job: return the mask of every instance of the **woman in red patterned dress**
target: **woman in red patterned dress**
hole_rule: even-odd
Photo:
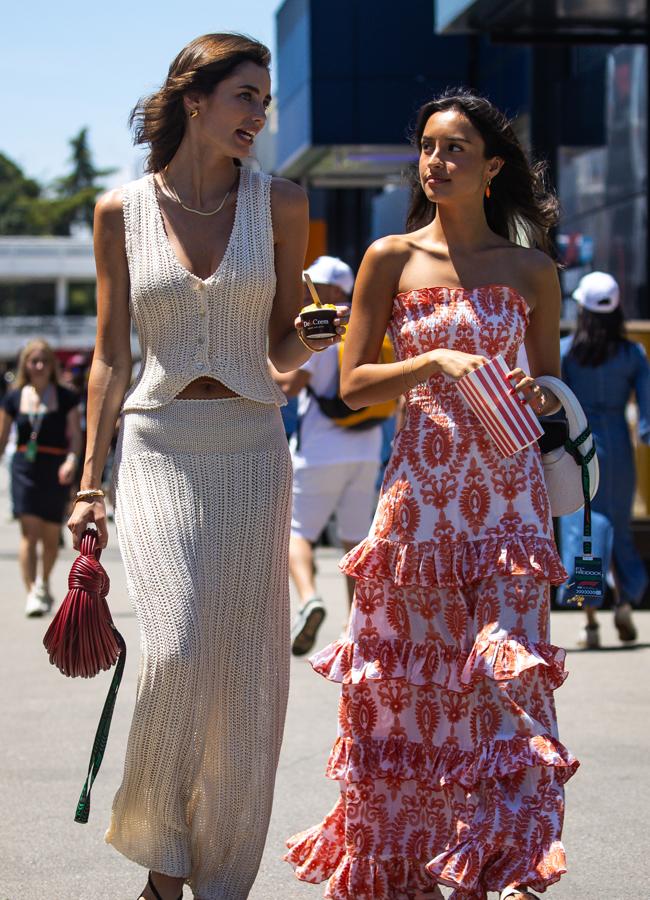
[[[314,655],[314,670],[342,685],[338,737],[328,763],[327,776],[340,781],[341,796],[323,823],[290,839],[287,858],[303,881],[328,881],[325,896],[334,900],[407,900],[442,897],[438,884],[453,887],[453,900],[485,900],[488,890],[519,900],[544,890],[566,871],[561,838],[565,783],[579,765],[558,739],[553,692],[564,681],[564,652],[549,643],[549,588],[566,577],[554,544],[551,516],[537,444],[504,459],[460,395],[454,382],[499,353],[509,362],[514,392],[538,414],[557,410],[557,399],[516,366],[517,352],[524,341],[532,375],[560,374],[559,335],[560,288],[547,234],[557,217],[557,201],[544,187],[541,166],[530,166],[508,120],[485,99],[463,92],[444,95],[421,108],[416,130],[419,164],[406,234],[382,238],[368,249],[357,279],[342,374],[342,395],[353,408],[406,394],[406,420],[395,442],[370,536],[343,558],[342,569],[358,580],[349,635]],[[374,364],[387,327],[399,361],[388,366]]]

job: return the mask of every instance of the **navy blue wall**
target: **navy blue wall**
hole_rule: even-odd
[[[468,70],[468,44],[465,38],[441,39],[434,35],[433,4],[415,0],[402,0],[398,5],[392,0],[331,0],[312,3],[312,52],[313,104],[312,134],[316,144],[354,143],[402,143],[414,110],[434,93],[447,85],[466,81]]]
[[[465,37],[441,38],[434,34],[433,4],[415,0],[401,0],[397,12],[394,0],[287,0],[278,12],[279,137],[278,161],[281,166],[304,142],[315,146],[358,143],[403,144],[417,106],[448,85],[467,83],[469,68],[469,43]]]

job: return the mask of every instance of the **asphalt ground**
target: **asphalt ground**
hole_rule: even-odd
[[[9,517],[5,467],[0,467],[0,586],[3,618],[0,633],[0,900],[135,900],[145,881],[145,873],[103,842],[112,797],[119,784],[137,677],[138,626],[126,596],[125,581],[114,536],[102,559],[111,577],[110,605],[117,625],[127,640],[129,655],[103,767],[93,791],[90,821],[85,825],[74,824],[73,815],[88,763],[91,742],[111,676],[105,673],[92,680],[65,679],[49,663],[41,641],[49,620],[24,618],[24,594],[17,567],[18,529]],[[570,676],[556,695],[562,739],[582,761],[582,766],[567,787],[567,816],[564,838],[569,860],[569,873],[545,895],[560,900],[648,900],[650,896],[650,709],[648,688],[650,667],[650,612],[638,614],[640,640],[633,649],[621,649],[609,613],[602,613],[603,650],[585,653],[573,649],[581,618],[578,612],[553,613],[552,641],[567,647]],[[322,775],[335,734],[337,688],[314,674],[306,661],[294,658],[286,730],[276,786],[274,810],[263,860],[250,900],[319,900],[324,888],[298,882],[281,858],[285,837],[318,822],[336,801],[337,787]],[[319,637],[319,645],[337,638],[345,615],[345,588],[336,566],[339,552],[330,549],[318,551],[319,583],[329,611]],[[74,556],[67,540],[52,581],[58,599],[65,595],[67,572]]]

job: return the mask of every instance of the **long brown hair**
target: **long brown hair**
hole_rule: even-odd
[[[50,368],[50,382],[56,386],[59,382],[60,373],[58,361],[53,349],[48,342],[40,338],[36,338],[31,340],[24,346],[19,355],[16,378],[11,389],[21,389],[26,385],[31,383],[27,371],[26,364],[30,355],[36,351],[42,351],[47,355]]]
[[[620,306],[607,313],[596,312],[580,307],[574,336],[567,355],[573,358],[581,365],[587,367],[596,367],[602,364],[617,354],[620,347],[629,344],[625,334],[625,325],[622,311]]]
[[[148,145],[150,149],[145,165],[145,172],[157,172],[165,168],[176,153],[185,132],[187,117],[183,101],[184,95],[191,91],[208,96],[217,84],[229,76],[236,67],[245,62],[252,62],[267,69],[270,65],[271,55],[267,47],[254,39],[235,33],[213,33],[198,37],[181,50],[170,66],[167,77],[160,89],[148,96],[141,98],[130,114],[129,122],[134,134],[134,143]]]
[[[509,119],[487,99],[468,90],[460,88],[448,90],[419,109],[412,140],[419,155],[424,130],[429,119],[436,112],[455,110],[465,116],[479,133],[484,141],[486,160],[496,156],[504,160],[504,166],[491,184],[491,197],[483,199],[487,223],[493,232],[513,242],[539,248],[555,257],[548,231],[556,225],[559,217],[559,206],[556,196],[546,187],[545,178],[547,166],[542,162],[529,163]],[[411,231],[429,224],[436,216],[436,204],[429,201],[422,187],[416,164],[412,177],[411,201],[407,216],[406,230]]]

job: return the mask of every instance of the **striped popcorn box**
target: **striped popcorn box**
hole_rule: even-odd
[[[506,378],[510,370],[503,358],[499,355],[488,363],[461,378],[456,384],[467,403],[493,440],[504,457],[508,457],[535,442],[544,433],[540,423],[528,404],[522,404],[518,395],[509,393],[513,383]]]

